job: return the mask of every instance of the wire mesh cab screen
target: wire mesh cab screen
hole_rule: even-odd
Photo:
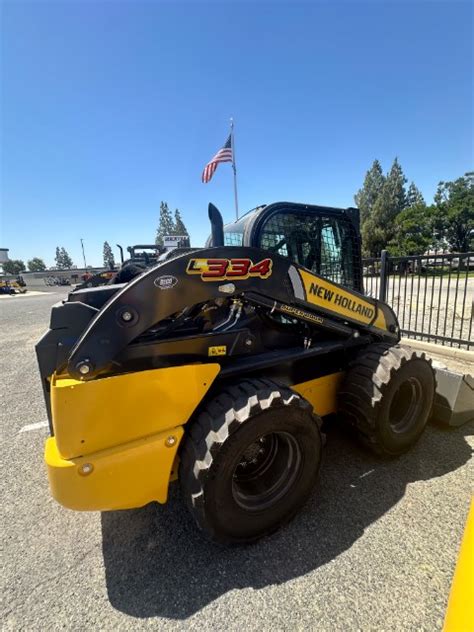
[[[224,233],[224,246],[243,246],[243,232],[227,230]]]
[[[342,215],[338,216],[330,214],[326,215],[315,212],[293,211],[282,211],[270,216],[261,229],[259,246],[263,249],[280,254],[305,267],[314,273],[352,289],[358,289],[360,280],[355,278],[354,261],[354,255],[357,251],[355,230],[351,221]]]
[[[244,246],[244,230],[247,223],[251,218],[251,211],[250,213],[245,214],[241,219],[233,223],[224,226],[224,246]]]

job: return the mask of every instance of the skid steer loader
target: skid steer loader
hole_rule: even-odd
[[[212,234],[204,249],[174,251],[170,257],[125,283],[77,290],[52,309],[50,327],[36,347],[52,435],[46,440],[45,455],[52,495],[64,506],[78,510],[110,510],[139,507],[153,501],[166,502],[170,482],[178,478],[184,498],[199,527],[214,540],[229,544],[251,542],[275,530],[295,514],[313,489],[321,461],[321,419],[335,413],[380,455],[397,456],[408,450],[423,433],[432,405],[435,387],[434,372],[426,357],[401,347],[397,318],[388,305],[363,294],[358,209],[341,209],[282,202],[259,207],[225,228],[216,207],[209,205]]]

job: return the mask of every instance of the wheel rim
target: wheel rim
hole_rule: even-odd
[[[267,509],[285,496],[296,480],[301,470],[302,462],[302,454],[299,444],[293,436],[285,432],[275,432],[260,437],[243,451],[234,470],[232,480],[232,492],[235,502],[244,509],[251,511],[259,511]]]
[[[396,433],[404,433],[410,430],[417,422],[423,405],[422,388],[419,380],[414,377],[411,377],[403,382],[394,395],[391,403],[389,416],[391,429]]]

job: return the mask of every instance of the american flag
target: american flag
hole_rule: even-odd
[[[213,175],[217,168],[217,165],[222,162],[233,162],[233,153],[231,133],[224,145],[211,160],[205,167],[202,174],[202,182],[207,183],[211,180]]]

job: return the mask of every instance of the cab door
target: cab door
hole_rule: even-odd
[[[351,220],[341,212],[323,212],[306,207],[301,209],[288,207],[280,209],[265,218],[258,232],[256,245],[261,248],[284,256],[314,273],[354,290],[361,291],[360,264],[355,260],[359,252],[356,232]]]

